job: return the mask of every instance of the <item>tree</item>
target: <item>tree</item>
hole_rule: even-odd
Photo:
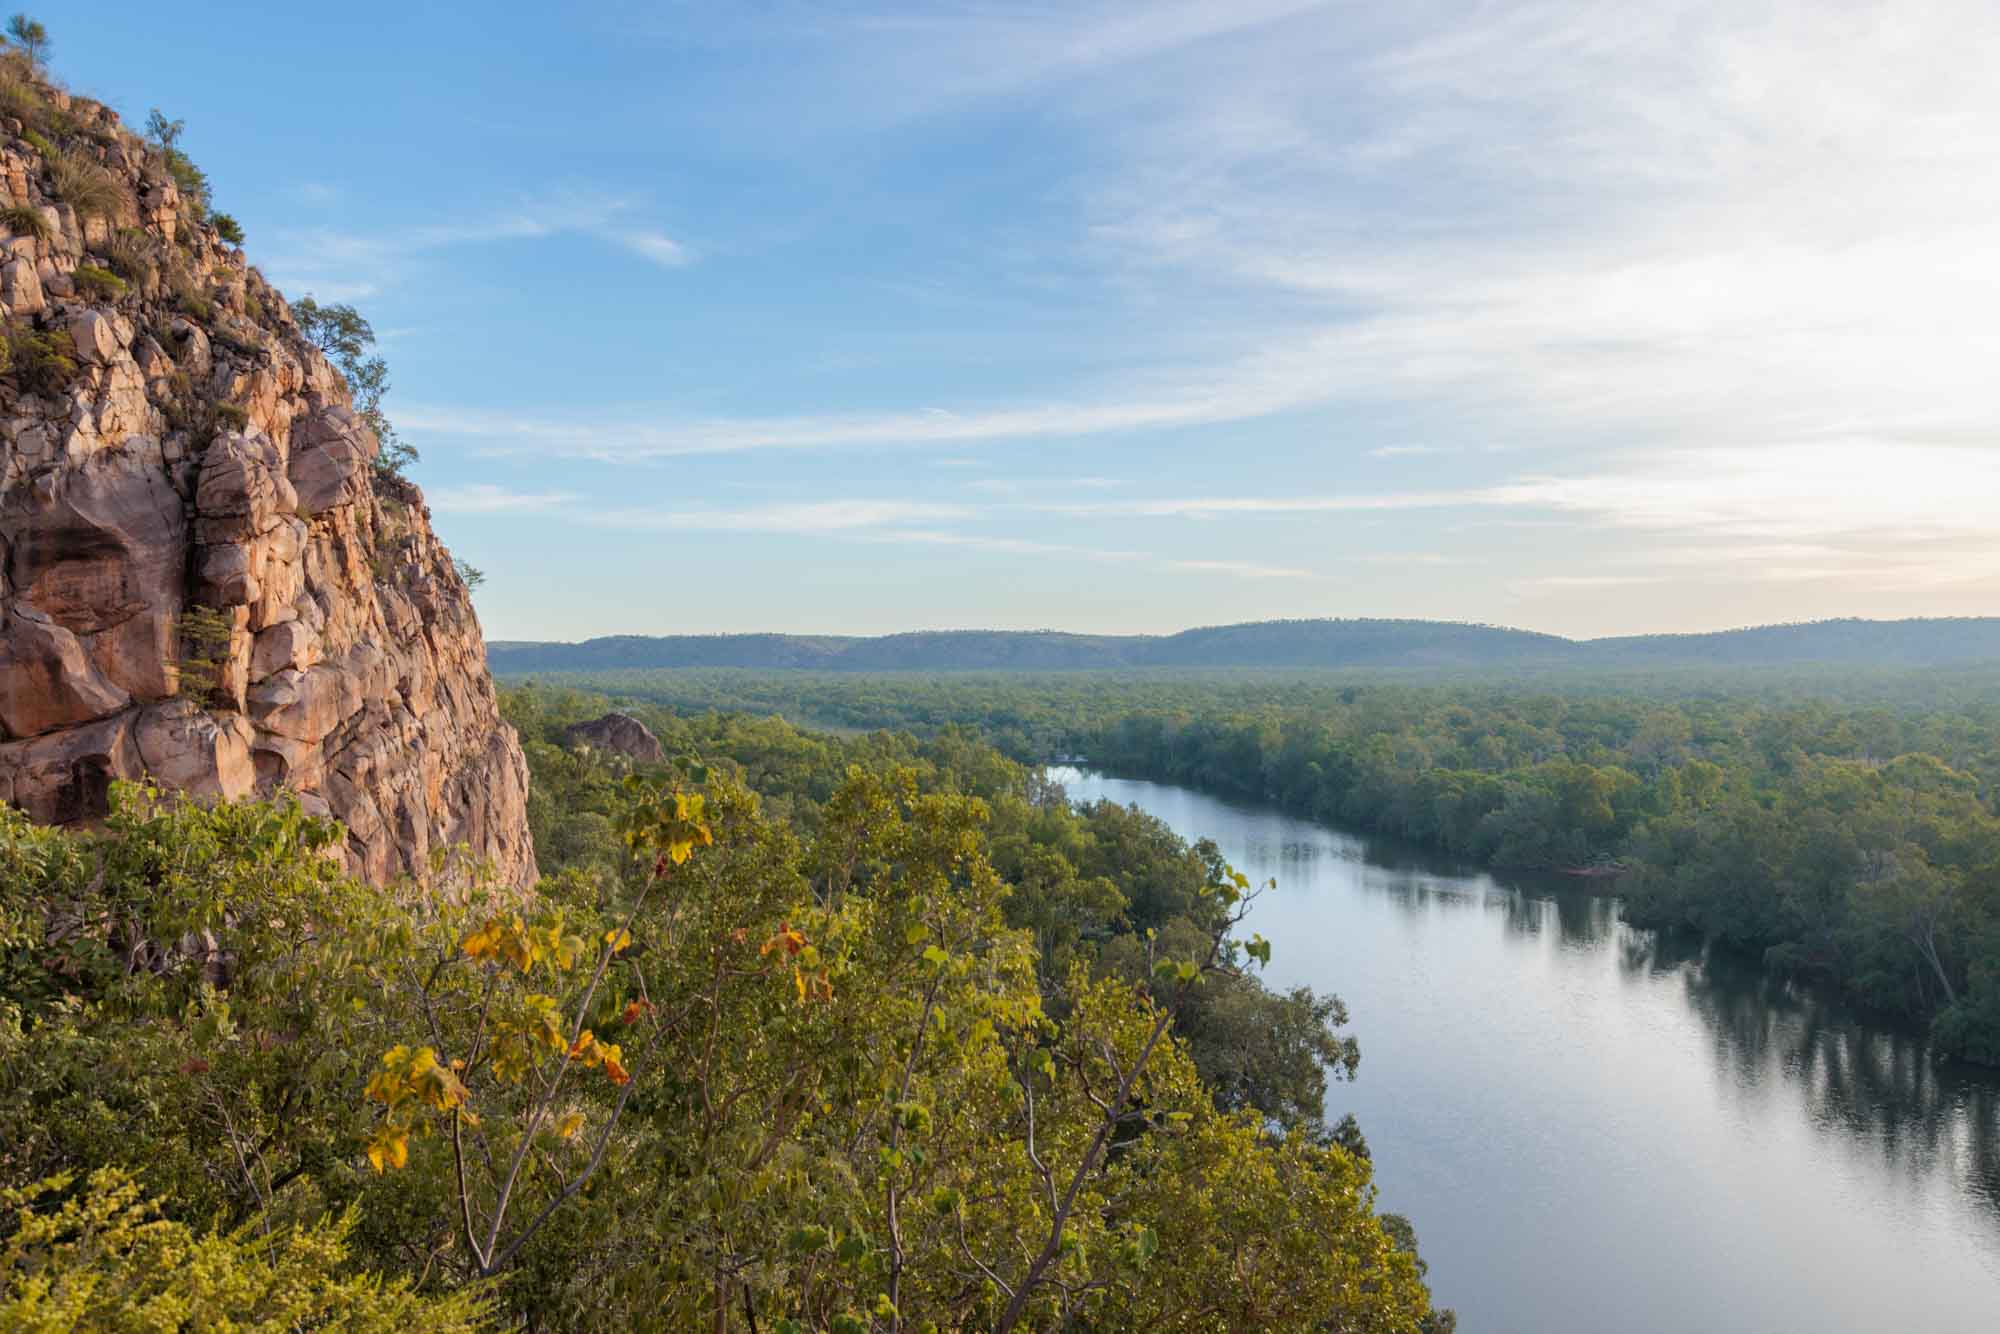
[[[1074,968],[1044,997],[1031,935],[1005,925],[1006,886],[985,853],[989,807],[931,752],[909,737],[803,738],[783,724],[710,717],[663,729],[672,754],[694,736],[732,737],[796,818],[777,823],[727,768],[686,761],[653,778],[608,784],[615,846],[602,861],[544,879],[530,899],[441,854],[421,881],[388,894],[345,878],[326,856],[340,831],[290,805],[204,806],[121,785],[99,831],[45,830],[0,807],[0,1190],[123,1167],[173,1228],[219,1229],[235,1292],[276,1290],[236,1260],[284,1258],[334,1216],[352,1273],[382,1274],[375,1291],[502,1303],[507,1324],[550,1330],[619,1327],[874,1331],[1014,1327],[1419,1330],[1429,1308],[1416,1266],[1374,1216],[1363,1159],[1215,1099],[1173,1029],[1192,998],[1268,948],[1226,941],[1244,886],[1217,861],[1188,902],[1208,932],[1154,941],[1141,983]],[[552,697],[509,709],[544,759],[547,735],[589,700]],[[148,1251],[92,1291],[171,1281],[175,1267]],[[287,1295],[326,1291],[310,1273],[288,1269]],[[1002,765],[970,756],[983,781],[1015,786]],[[596,780],[562,789],[565,800],[607,797]],[[827,790],[817,785],[851,758],[871,757]],[[408,1307],[407,1327],[446,1323]]]
[[[150,108],[145,131],[159,153],[161,164],[174,181],[181,195],[197,213],[207,208],[210,194],[210,184],[206,175],[178,145],[186,129],[186,120],[168,118],[158,107]]]
[[[241,246],[246,238],[239,222],[230,213],[212,212],[209,216],[209,222],[216,230],[221,239],[232,245]]]
[[[210,1328],[281,1330],[324,1328],[379,1331],[414,1329],[459,1334],[494,1328],[489,1300],[475,1287],[442,1297],[419,1296],[410,1280],[352,1274],[346,1263],[355,1214],[283,1232],[201,1232],[165,1217],[126,1171],[103,1167],[80,1183],[66,1173],[14,1189],[0,1189],[0,1209],[10,1215],[11,1236],[0,1242],[0,1327],[23,1330]]]
[[[389,385],[387,363],[380,355],[368,355],[376,340],[371,324],[349,303],[320,304],[310,294],[292,303],[292,311],[303,335],[329,357],[347,380],[357,413],[376,434],[380,447],[376,462],[377,478],[384,480],[403,480],[407,468],[421,459],[417,450],[399,437],[380,405]]]
[[[150,108],[145,128],[149,137],[162,148],[174,148],[185,130],[186,120],[169,120],[158,107]]]
[[[16,13],[10,18],[7,28],[8,33],[27,56],[32,65],[39,69],[44,65],[50,40],[47,30],[43,24],[23,13]]]

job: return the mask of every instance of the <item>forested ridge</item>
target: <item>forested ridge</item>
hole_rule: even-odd
[[[1111,635],[1040,631],[926,631],[877,636],[742,634],[602,637],[581,642],[494,641],[488,645],[493,669],[498,676],[633,669],[735,668],[870,672],[1008,670],[1397,668],[1572,669],[1829,664],[1873,667],[2000,662],[2000,618],[1943,618],[1878,621],[1843,619],[1692,634],[1664,634],[1580,640],[1493,625],[1405,619],[1358,618],[1281,620],[1196,628],[1169,635]]]
[[[1415,683],[1377,673],[930,675],[627,673],[598,679],[632,696],[682,708],[729,707],[776,711],[837,726],[972,727],[1022,760],[1076,757],[1125,775],[1171,781],[1422,844],[1486,865],[1611,872],[1635,924],[1691,929],[1797,977],[1830,983],[1873,1012],[1933,1028],[1943,1052],[2000,1065],[2000,694],[1990,668],[1947,671],[1683,671],[1488,680],[1460,675]]]
[[[668,760],[647,767],[560,738],[605,701],[566,692],[520,691],[504,699],[534,769],[530,811],[545,876],[525,895],[460,856],[437,853],[422,879],[381,890],[346,877],[328,855],[339,829],[289,803],[201,804],[125,785],[100,831],[52,831],[0,810],[0,1326],[172,1327],[222,1314],[255,1327],[833,1330],[1090,1328],[1440,1331],[1408,1224],[1376,1210],[1361,1128],[1323,1125],[1325,1080],[1354,1074],[1360,1054],[1336,998],[1265,991],[1255,973],[1273,946],[1237,928],[1256,887],[1139,812],[1108,805],[1082,809],[968,732],[840,738],[803,733],[776,719],[650,714]]]

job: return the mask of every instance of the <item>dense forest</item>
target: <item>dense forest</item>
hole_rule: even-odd
[[[440,854],[424,879],[384,892],[345,877],[326,854],[338,831],[289,803],[204,806],[128,785],[97,832],[52,831],[0,810],[0,1326],[168,1327],[220,1309],[260,1328],[688,1328],[846,1331],[963,1328],[1445,1331],[1453,1318],[1430,1308],[1411,1228],[1374,1208],[1365,1140],[1351,1122],[1323,1128],[1325,1080],[1354,1075],[1360,1054],[1335,997],[1269,993],[1255,977],[1273,946],[1236,928],[1258,888],[1137,811],[1082,808],[967,732],[827,738],[767,718],[654,716],[669,762],[647,767],[560,738],[603,700],[527,690],[505,700],[534,768],[532,819],[546,874],[530,896],[500,889],[480,866]]]
[[[2000,618],[1954,618],[1877,621],[1850,619],[1758,627],[1705,634],[1668,634],[1580,640],[1497,626],[1421,620],[1363,618],[1271,621],[1191,629],[1170,635],[1091,635],[1049,631],[929,631],[870,637],[771,634],[612,636],[574,643],[495,640],[489,647],[492,668],[497,675],[642,669],[730,668],[759,670],[900,671],[1301,668],[1498,669],[1829,665],[1873,667],[1982,663],[2000,657]]]
[[[1611,873],[1635,924],[1688,928],[1794,976],[1833,983],[1873,1012],[1931,1026],[1946,1053],[2000,1065],[2000,699],[1990,667],[1950,671],[1661,671],[1511,681],[1445,677],[1416,682],[1377,673],[852,675],[792,673],[628,673],[592,679],[665,707],[767,710],[838,727],[977,728],[999,748],[1027,762],[1077,756],[1121,774],[1172,781],[1442,850],[1487,865]]]

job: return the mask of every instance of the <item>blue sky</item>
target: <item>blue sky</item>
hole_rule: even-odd
[[[56,74],[139,122],[154,104],[189,123],[184,142],[248,232],[250,257],[287,293],[356,302],[382,335],[398,420],[447,543],[490,575],[477,600],[491,638],[773,629],[857,633],[968,626],[1134,631],[1277,616],[1392,615],[1492,621],[1572,634],[1707,628],[1795,618],[2000,613],[2000,80],[2000,8],[1986,0],[1313,3],[1309,0],[1011,3],[171,5],[82,1],[47,11]]]

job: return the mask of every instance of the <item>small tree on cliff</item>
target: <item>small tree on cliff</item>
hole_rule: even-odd
[[[44,64],[50,39],[47,30],[43,24],[23,13],[16,13],[8,21],[7,32],[36,68],[41,68]]]
[[[317,347],[342,371],[353,394],[356,411],[372,427],[382,447],[376,463],[378,477],[402,480],[406,468],[420,459],[417,450],[399,437],[380,406],[389,384],[386,360],[371,353],[376,338],[371,325],[351,304],[333,303],[322,306],[310,295],[292,303],[292,312],[304,336]]]

